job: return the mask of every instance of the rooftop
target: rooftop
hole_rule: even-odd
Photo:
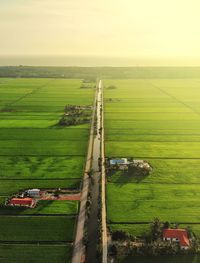
[[[186,247],[188,247],[190,245],[187,231],[184,229],[164,229],[163,232],[163,238],[177,238],[179,241],[181,246]]]
[[[122,164],[128,164],[128,162],[127,158],[117,158],[115,159],[111,159],[110,162],[111,165]]]

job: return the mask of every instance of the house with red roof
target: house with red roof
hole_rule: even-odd
[[[10,205],[15,206],[19,206],[30,207],[34,207],[35,205],[35,200],[32,198],[12,198],[9,203]]]
[[[164,241],[177,242],[179,243],[182,249],[188,249],[190,245],[189,237],[188,236],[188,232],[184,229],[172,229],[168,228],[170,229],[164,229],[163,232],[163,239]]]

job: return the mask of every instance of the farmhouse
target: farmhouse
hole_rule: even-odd
[[[32,198],[13,198],[11,199],[9,204],[13,206],[20,206],[29,207],[33,207],[35,204],[35,200]]]
[[[30,189],[26,191],[29,197],[40,197],[41,192],[40,189]]]
[[[179,242],[181,248],[184,249],[188,249],[190,245],[190,244],[187,231],[184,229],[164,229],[163,232],[163,240],[166,241],[175,242]]]
[[[115,168],[116,170],[116,165],[118,170],[122,170],[123,171],[128,170],[129,162],[127,159],[128,158],[121,158],[117,159],[111,159],[109,162],[111,167]]]

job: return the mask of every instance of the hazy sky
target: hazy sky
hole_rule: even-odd
[[[153,57],[200,57],[200,0],[0,0],[0,54],[44,54],[89,55]]]

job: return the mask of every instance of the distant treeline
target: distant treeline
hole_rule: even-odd
[[[97,77],[106,79],[110,78],[114,78],[130,79],[128,78],[139,79],[156,78],[163,79],[167,78],[171,79],[176,78],[200,78],[200,67],[49,67],[15,66],[7,66],[9,67],[2,66],[0,69],[0,77],[6,77],[37,78],[67,78],[84,79],[94,81]]]

